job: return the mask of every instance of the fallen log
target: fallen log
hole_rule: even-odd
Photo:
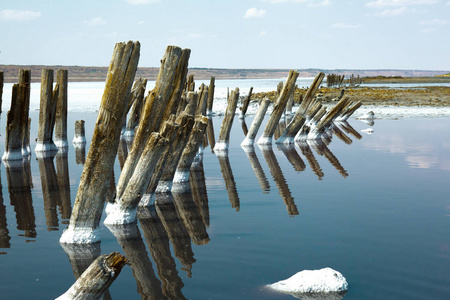
[[[99,111],[91,143],[77,193],[69,225],[61,237],[60,243],[93,243],[99,241],[98,229],[114,166],[114,161],[116,156],[127,105],[126,100],[130,92],[137,68],[139,57],[140,46],[139,42],[120,43],[116,44],[106,80],[106,84]]]
[[[107,255],[103,255],[99,256],[66,292],[56,299],[58,300],[73,299],[81,300],[96,299],[100,299],[104,293],[119,275],[124,265],[127,264],[127,259],[122,255],[117,252],[113,252]]]

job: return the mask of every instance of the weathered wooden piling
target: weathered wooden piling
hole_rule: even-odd
[[[242,106],[240,109],[240,113],[239,117],[242,118],[244,118],[248,109],[250,102],[253,90],[253,87],[250,87],[249,93],[246,96],[243,101]]]
[[[174,183],[184,182],[188,181],[190,169],[193,161],[203,140],[204,133],[205,133],[208,122],[208,118],[204,116],[197,116],[195,122],[191,131],[189,139],[183,150],[180,158],[179,159],[173,179]]]
[[[99,241],[98,228],[112,174],[123,122],[127,105],[126,100],[130,92],[137,68],[139,58],[140,46],[139,42],[131,42],[125,43],[116,43],[106,80],[106,84],[99,111],[91,143],[81,178],[72,213],[69,226],[60,238],[60,243],[93,243]]]
[[[289,98],[287,102],[285,111],[285,115],[288,116],[292,115],[292,110],[294,103],[294,93],[292,93]],[[297,84],[294,88],[294,91],[298,89]]]
[[[79,145],[86,144],[85,129],[85,121],[83,120],[76,120],[75,123],[75,130],[74,137],[72,143],[75,145]]]
[[[294,90],[296,80],[299,74],[296,70],[291,70],[285,83],[274,105],[273,110],[266,125],[265,129],[262,135],[258,141],[258,144],[263,145],[272,144],[272,138],[275,132],[276,128],[283,113],[286,107],[287,101]]]
[[[348,107],[344,110],[342,112],[335,120],[341,122],[346,120],[358,109],[362,106],[362,102],[360,101],[359,101],[355,103]]]
[[[19,161],[23,160],[23,157],[28,155],[26,144],[26,138],[25,136],[29,127],[29,120],[28,115],[29,109],[30,87],[30,82],[31,78],[30,71],[21,69],[19,72],[19,84],[13,84],[10,110],[7,115],[7,121],[5,143],[5,151],[2,160],[5,161]]]
[[[4,75],[3,71],[0,71],[0,115],[2,111],[2,97],[3,93],[4,79]]]
[[[246,136],[241,144],[241,147],[252,146],[253,146],[255,138],[263,120],[267,111],[270,102],[268,98],[265,98],[260,102],[258,110],[254,118],[250,128]]]
[[[216,153],[222,151],[227,151],[229,143],[230,132],[232,126],[239,97],[239,88],[232,91],[230,96],[228,102],[224,118],[221,126],[218,140],[215,145],[214,150]]]
[[[189,92],[194,92],[195,90],[195,86],[194,75],[192,74],[191,73],[188,77],[186,84],[186,91]]]
[[[208,88],[206,85],[202,84],[199,89],[199,93],[198,102],[196,109],[195,116],[197,116],[206,115],[208,96]]]
[[[134,84],[130,94],[132,98],[129,102],[133,102],[133,104],[130,111],[129,118],[124,135],[129,137],[134,136],[134,132],[139,123],[140,118],[144,104],[144,95],[147,82],[147,79],[139,78]]]
[[[212,76],[210,80],[210,83],[208,89],[208,97],[206,115],[208,116],[212,115],[213,104],[214,100],[215,84],[215,77]]]
[[[69,145],[67,138],[67,117],[68,95],[68,70],[59,69],[57,72],[56,81],[56,85],[55,90],[59,91],[55,96],[56,106],[56,110],[54,130],[55,139],[54,140],[55,145],[61,150],[67,149]]]
[[[62,300],[65,299],[100,299],[104,293],[119,275],[123,267],[128,262],[125,257],[117,252],[113,252],[107,255],[100,255],[66,292],[56,299]]]
[[[51,69],[42,69],[41,78],[40,108],[39,115],[39,125],[37,138],[35,151],[37,156],[44,157],[51,157],[55,155],[58,149],[53,140],[53,132],[54,130],[57,99],[59,92],[59,86],[56,86],[53,92],[53,77],[54,71]]]
[[[331,122],[347,107],[351,104],[350,98],[346,97],[342,99],[323,117],[320,117],[320,121],[318,121],[316,125],[312,127],[312,129],[308,136],[309,139],[315,139],[320,138],[320,135],[324,133],[326,129],[330,126]]]

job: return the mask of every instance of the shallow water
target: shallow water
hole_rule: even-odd
[[[161,199],[150,209],[142,211],[139,226],[128,226],[134,237],[123,238],[119,229],[114,235],[102,224],[102,242],[92,247],[62,248],[58,241],[67,222],[75,197],[82,169],[82,156],[71,144],[66,158],[58,156],[51,160],[37,160],[34,151],[28,168],[9,168],[3,164],[0,173],[2,190],[0,202],[0,291],[1,299],[53,299],[67,290],[84,267],[98,254],[118,251],[132,260],[132,266],[126,266],[106,294],[113,299],[140,299],[141,295],[196,299],[292,299],[291,296],[268,291],[263,286],[287,278],[303,269],[319,269],[328,266],[341,272],[349,283],[349,290],[344,299],[448,299],[450,295],[450,193],[448,187],[450,164],[449,118],[388,120],[375,120],[371,136],[360,132],[370,126],[360,121],[350,120],[350,125],[337,127],[348,138],[339,139],[335,132],[328,146],[313,144],[286,149],[274,145],[266,150],[255,145],[255,152],[247,153],[239,146],[244,134],[240,120],[235,117],[228,156],[220,159],[208,147],[204,149],[203,166],[191,180],[192,193],[174,194],[172,199]],[[85,119],[88,147],[97,114],[70,112],[68,135],[72,141],[75,119]],[[38,112],[32,111],[31,149],[35,148]],[[213,117],[215,134],[217,138],[222,118]],[[116,160],[115,177],[120,175],[120,163]],[[6,113],[1,116],[1,128],[5,128]],[[4,149],[4,133],[0,137],[0,149]],[[246,119],[246,125],[250,128],[252,117]]]

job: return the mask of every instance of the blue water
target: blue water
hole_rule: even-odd
[[[349,282],[349,290],[344,299],[450,299],[450,193],[448,187],[450,175],[450,119],[423,119],[375,120],[371,136],[360,132],[369,125],[350,119],[353,135],[338,126],[353,142],[349,145],[334,135],[326,148],[308,145],[287,150],[273,145],[272,149],[261,150],[257,145],[253,154],[247,155],[239,145],[245,135],[237,117],[233,125],[228,158],[220,159],[208,147],[204,149],[203,164],[204,177],[200,174],[198,184],[206,183],[206,194],[176,196],[173,204],[154,206],[138,225],[138,236],[130,240],[119,240],[102,224],[102,240],[91,256],[117,251],[131,255],[134,263],[124,268],[109,290],[107,297],[114,299],[140,299],[142,294],[152,292],[153,296],[174,295],[191,299],[293,299],[292,296],[270,292],[265,285],[287,278],[301,270],[330,267],[341,272]],[[83,264],[82,249],[78,249],[79,260],[70,259],[58,241],[67,223],[68,201],[73,205],[83,165],[77,164],[76,149],[71,145],[66,160],[60,156],[48,161],[37,160],[34,151],[28,169],[11,169],[2,164],[0,171],[2,191],[0,205],[0,291],[1,299],[53,299],[70,287]],[[97,114],[71,112],[69,116],[69,142],[73,137],[75,119],[85,119],[88,147]],[[32,111],[31,148],[35,147],[38,113]],[[145,276],[135,280],[132,267],[143,266]],[[217,138],[222,118],[214,116],[214,130]],[[0,128],[5,128],[6,115],[2,113]],[[115,166],[115,177],[119,176],[120,168],[118,160]],[[4,133],[0,137],[0,149],[4,149]],[[251,116],[245,120],[249,128],[252,120]],[[26,178],[31,178],[32,185],[26,185]],[[69,172],[64,171],[64,162]]]

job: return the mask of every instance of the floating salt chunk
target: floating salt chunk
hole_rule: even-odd
[[[374,113],[373,111],[369,111],[369,112],[359,117],[357,117],[357,119],[368,120],[370,120],[374,118]]]
[[[270,288],[277,291],[289,294],[297,298],[306,299],[342,299],[348,289],[348,284],[343,275],[339,272],[328,267],[318,270],[306,270],[299,272],[288,279],[277,282],[268,286]]]
[[[368,134],[371,134],[375,131],[371,128],[369,128],[361,130],[361,132]]]

